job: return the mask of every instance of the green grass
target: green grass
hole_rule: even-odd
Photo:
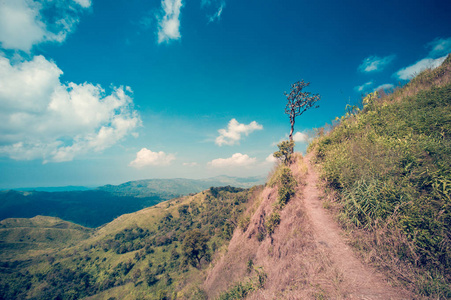
[[[93,231],[67,222],[51,224],[41,224],[39,235],[36,228],[19,233],[31,224],[26,218],[19,222],[12,219],[3,224],[4,230],[9,230],[9,234],[4,236],[2,245],[14,245],[15,237],[29,237],[35,239],[46,239],[48,227],[66,227],[73,232],[86,232],[85,236],[74,235],[72,239],[64,235],[53,234],[54,242],[58,241],[58,247],[43,248],[38,256],[28,257],[29,248],[22,250],[23,256],[14,256],[0,260],[0,299],[23,299],[27,298],[46,299],[58,296],[62,299],[76,299],[95,295],[104,298],[127,295],[133,299],[153,299],[192,298],[198,285],[202,282],[205,269],[209,264],[207,255],[198,268],[191,267],[183,253],[181,246],[186,235],[193,230],[198,230],[208,237],[208,249],[210,256],[228,242],[242,213],[246,208],[249,197],[249,190],[228,187],[211,189],[196,195],[171,200],[137,212],[122,216],[110,223]],[[17,253],[17,249],[12,249],[11,253]]]
[[[309,151],[315,151],[317,163],[321,165],[321,175],[329,187],[337,193],[338,199],[339,218],[344,226],[351,230],[364,230],[369,236],[378,238],[359,241],[367,251],[375,249],[382,258],[392,257],[416,267],[418,274],[430,274],[426,276],[417,276],[415,285],[419,294],[432,297],[446,298],[451,296],[450,282],[451,266],[451,89],[450,79],[451,58],[448,58],[441,68],[421,74],[404,88],[397,91],[393,94],[370,102],[359,112],[355,112],[342,119],[330,132],[317,138],[309,147]],[[439,81],[441,86],[430,86]]]

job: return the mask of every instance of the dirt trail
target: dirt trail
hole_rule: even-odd
[[[341,230],[337,224],[323,207],[320,198],[320,192],[317,187],[318,180],[318,176],[314,168],[310,162],[310,154],[303,159],[308,167],[308,173],[306,179],[307,184],[303,192],[303,196],[306,213],[309,217],[312,226],[313,234],[318,251],[323,251],[328,256],[332,263],[342,274],[342,285],[344,285],[349,293],[346,298],[351,299],[412,299],[412,296],[406,291],[392,287],[388,284],[383,276],[370,267],[363,264],[356,256],[351,248],[345,242]]]

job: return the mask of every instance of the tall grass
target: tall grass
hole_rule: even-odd
[[[321,166],[321,175],[329,187],[337,193],[338,197],[339,218],[344,226],[353,230],[366,232],[366,239],[361,235],[360,247],[364,250],[376,249],[381,258],[389,258],[415,267],[417,274],[416,279],[409,279],[416,287],[419,294],[436,298],[444,298],[451,297],[451,271],[451,108],[451,60],[449,56],[443,66],[435,70],[429,70],[420,75],[405,87],[384,98],[369,103],[358,113],[347,116],[329,133],[319,137],[310,145],[309,151],[315,151],[317,161]]]

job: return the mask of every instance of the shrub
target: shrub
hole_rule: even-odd
[[[270,236],[273,232],[274,234],[275,229],[280,223],[280,215],[278,211],[276,210],[271,213],[271,214],[267,219],[265,222],[265,226],[266,230]]]

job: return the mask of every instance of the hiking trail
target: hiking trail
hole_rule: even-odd
[[[371,267],[364,264],[358,258],[351,247],[347,245],[341,229],[337,223],[323,206],[320,198],[321,194],[317,186],[318,182],[318,176],[316,171],[310,162],[311,154],[303,158],[308,169],[308,173],[306,177],[306,185],[304,189],[302,198],[304,202],[305,211],[308,216],[311,223],[315,242],[317,246],[317,251],[322,251],[328,256],[332,263],[342,274],[342,280],[341,284],[345,286],[348,292],[347,299],[364,299],[368,300],[377,299],[412,299],[410,293],[400,288],[391,287],[384,276]]]

